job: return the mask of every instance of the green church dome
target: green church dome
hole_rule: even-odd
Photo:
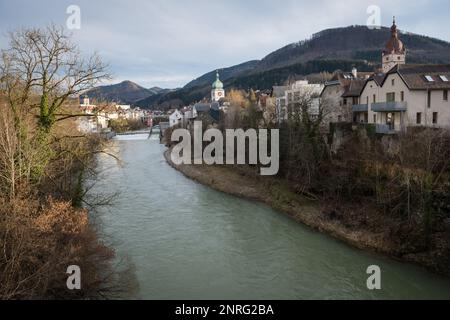
[[[216,76],[216,80],[212,85],[212,89],[223,89],[224,85],[223,84],[220,80],[219,76],[219,72],[217,70]]]

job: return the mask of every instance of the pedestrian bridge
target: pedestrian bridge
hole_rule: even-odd
[[[117,133],[115,137],[116,140],[146,140],[148,139],[157,140],[153,138],[157,135],[157,139],[159,139],[160,131],[160,127],[158,126],[154,126],[148,130],[132,131],[129,132]]]
[[[137,135],[143,135],[147,134],[148,135],[152,134],[152,132],[151,130],[148,130],[144,131],[136,131],[120,133],[115,134],[118,136],[122,136]]]

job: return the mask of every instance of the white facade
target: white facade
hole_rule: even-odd
[[[301,102],[302,99],[311,99],[311,107],[310,112],[313,114],[319,114],[320,96],[324,88],[324,86],[320,84],[309,84],[309,82],[305,80],[301,81],[297,81],[287,88],[284,93],[284,96],[280,96],[276,98],[277,111],[278,117],[278,121],[286,121],[288,118],[288,107],[293,106],[297,103]]]
[[[127,111],[131,109],[131,106],[129,105],[116,105],[116,108],[119,110],[123,111]]]
[[[212,89],[211,100],[213,102],[217,102],[221,99],[225,97],[225,90],[223,89],[214,89],[213,91]]]
[[[170,128],[178,125],[182,123],[183,119],[183,115],[180,111],[176,110],[176,111],[172,113],[169,117]]]
[[[375,124],[381,128],[385,127],[385,131],[402,131],[411,126],[424,126],[431,127],[450,128],[450,103],[447,89],[423,90],[410,90],[402,78],[398,73],[393,73],[387,75],[383,83],[379,84],[374,80],[368,81],[361,95],[361,110],[367,107],[368,123]]]
[[[144,120],[146,113],[138,108],[132,109],[130,105],[111,105],[100,107],[90,104],[89,98],[86,95],[80,105],[80,110],[85,116],[80,117],[77,121],[78,129],[84,133],[98,133],[108,128],[110,120],[117,120],[121,119],[132,120]]]

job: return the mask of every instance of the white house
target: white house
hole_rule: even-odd
[[[450,65],[406,65],[406,49],[399,37],[395,19],[391,29],[391,36],[382,53],[382,67],[378,73],[374,73],[366,79],[367,74],[358,74],[354,71],[350,74],[343,74],[335,78],[327,84],[321,98],[330,102],[338,117],[338,121],[348,121],[348,117],[343,115],[341,110],[350,110],[353,122],[375,124],[378,133],[386,133],[402,131],[412,126],[450,127],[450,104],[448,98],[448,92],[450,88]],[[337,121],[335,117],[330,121]]]
[[[131,106],[129,105],[116,105],[116,108],[121,111],[126,111],[131,110]]]
[[[170,128],[178,125],[182,123],[183,121],[183,115],[179,110],[175,110],[169,117]]]
[[[393,67],[387,74],[375,76],[368,80],[361,94],[361,104],[353,106],[353,111],[358,114],[365,113],[368,123],[376,124],[379,132],[390,132],[401,131],[411,126],[422,126],[450,128],[450,102],[448,98],[448,93],[450,89],[450,65],[406,65],[400,64]]]
[[[276,87],[278,97],[276,98],[278,121],[286,121],[288,117],[288,108],[291,106],[295,106],[295,104],[299,102],[306,97],[308,99],[312,99],[311,113],[318,114],[319,110],[320,100],[320,96],[324,88],[323,84],[310,84],[306,79],[301,81],[296,81],[291,85],[287,87]],[[284,89],[284,95],[279,94],[283,91]]]

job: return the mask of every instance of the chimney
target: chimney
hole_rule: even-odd
[[[356,77],[357,79],[358,73],[358,72],[356,68],[355,67],[352,69],[352,73],[355,79]]]

